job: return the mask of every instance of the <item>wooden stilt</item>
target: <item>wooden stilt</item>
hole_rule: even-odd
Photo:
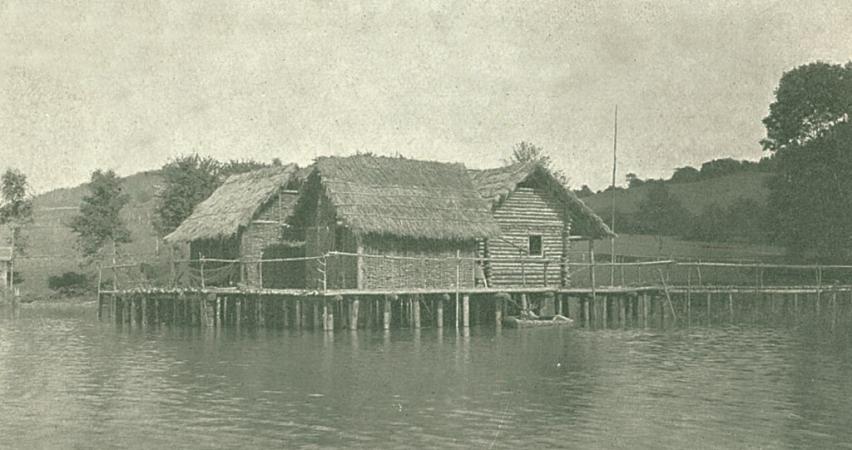
[[[506,294],[499,294],[495,299],[495,317],[494,315],[495,321],[495,326],[498,328],[502,327],[502,321],[503,311],[505,299]]]
[[[582,306],[583,312],[583,320],[586,327],[590,327],[590,305],[589,302],[591,301],[587,298],[585,299],[581,299]]]
[[[469,295],[465,294],[462,298],[462,313],[463,315],[462,320],[463,324],[463,328],[470,328],[470,319],[469,315],[470,311],[470,300]]]
[[[706,295],[706,305],[707,323],[710,324],[712,320],[711,319],[711,297],[712,295],[709,291]]]
[[[314,299],[313,304],[313,318],[312,316],[313,323],[313,329],[318,330],[320,327],[320,320],[319,303],[318,305],[319,300],[318,299]]]
[[[619,296],[618,300],[619,314],[619,320],[620,326],[624,327],[626,324],[625,300],[623,296]]]
[[[418,295],[414,295],[412,300],[413,304],[412,305],[413,309],[414,329],[421,329],[421,313],[420,296]]]
[[[147,296],[143,295],[141,299],[141,326],[144,328],[148,326],[149,319],[148,316],[148,300]]]
[[[643,327],[647,327],[648,325],[649,309],[650,311],[649,297],[647,293],[642,293],[642,317]]]
[[[450,298],[449,294],[444,294],[437,300],[436,319],[436,326],[439,330],[443,328],[444,311],[444,306],[445,302],[448,302]]]
[[[734,322],[734,314],[733,297],[733,293],[728,292],[728,296],[729,316],[731,322]]]
[[[358,322],[360,303],[358,297],[354,297],[350,303],[350,307],[349,328],[354,331],[358,329]]]
[[[235,298],[234,303],[235,301],[235,311],[234,309],[235,317],[235,325],[238,330],[241,325],[243,305],[242,306],[243,300],[242,298]]]
[[[601,304],[602,311],[601,312],[601,323],[603,328],[607,328],[607,320],[608,308],[607,308],[610,297],[608,296],[603,296]]]
[[[385,296],[383,300],[383,330],[388,331],[390,328],[392,316],[391,318],[391,301],[393,297]]]

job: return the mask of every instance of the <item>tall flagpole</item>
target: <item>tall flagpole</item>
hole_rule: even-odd
[[[615,232],[616,200],[616,181],[617,159],[617,138],[618,126],[617,126],[618,110],[617,103],[615,106],[614,123],[613,156],[611,194],[612,198],[611,209],[611,229],[614,234]],[[611,286],[615,286],[615,268],[614,264],[616,261],[615,238],[613,235],[610,239],[611,243]]]

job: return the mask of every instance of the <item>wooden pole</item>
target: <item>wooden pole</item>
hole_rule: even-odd
[[[626,325],[626,319],[625,302],[623,297],[619,296],[618,300],[619,314],[619,318],[620,324],[622,327]]]
[[[412,300],[413,304],[412,303],[413,310],[414,328],[417,329],[421,328],[421,310],[420,299],[419,295],[415,295]]]
[[[589,269],[592,297],[593,301],[596,296],[596,276],[595,272],[596,268],[594,246],[594,240],[588,240],[589,264]]]
[[[642,293],[642,318],[643,326],[646,327],[648,326],[649,307],[650,307],[649,302],[649,298],[647,293]]]
[[[733,293],[728,292],[728,297],[729,313],[730,321],[734,323],[734,316],[733,297]]]
[[[437,300],[436,325],[437,329],[443,329],[444,303],[449,301],[449,294],[443,294],[440,299]]]
[[[205,270],[204,272],[205,264],[204,256],[201,256],[199,265],[200,269],[200,277],[201,285],[202,289],[206,288],[205,275]]]
[[[611,230],[615,233],[616,205],[616,191],[615,187],[616,183],[617,161],[617,133],[618,129],[617,125],[618,109],[616,104],[615,108],[614,123],[613,156],[612,178],[611,193]],[[611,285],[614,286],[615,274],[616,248],[615,241],[615,237],[614,235],[610,237],[611,249],[611,262],[613,263],[611,266]]]
[[[97,317],[99,321],[102,319],[102,298],[101,291],[102,269],[99,263],[98,267],[97,290],[97,296],[98,310]]]
[[[319,306],[318,302],[321,300],[315,298],[313,302],[313,310],[312,321],[313,329],[318,330],[320,327],[320,317]]]
[[[583,313],[583,318],[585,326],[588,327],[590,326],[590,303],[589,305],[590,300],[587,298],[583,298],[582,300],[581,298]]]
[[[502,326],[503,304],[505,300],[504,295],[506,294],[499,294],[495,300],[495,326],[499,328]]]
[[[469,295],[465,294],[462,299],[463,316],[462,321],[463,319],[463,328],[469,328],[470,324],[470,319],[469,314],[470,306],[469,304],[470,300]]]
[[[358,329],[358,322],[360,302],[358,297],[354,297],[351,302],[350,307],[350,313],[349,324],[350,330],[354,331]]]
[[[391,299],[388,295],[383,298],[383,329],[387,332],[390,328],[392,316],[391,318]]]
[[[706,295],[706,303],[707,323],[710,324],[711,322],[711,297],[712,295],[709,291]]]

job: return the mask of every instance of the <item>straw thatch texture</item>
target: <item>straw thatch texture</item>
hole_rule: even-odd
[[[240,228],[249,224],[261,206],[265,204],[282,188],[286,186],[297,169],[295,165],[288,165],[266,168],[229,177],[211,196],[196,206],[191,215],[173,232],[164,238],[169,242],[192,241],[202,239],[220,239],[234,236]]]
[[[322,157],[315,162],[316,170],[307,183],[315,189],[320,185],[335,211],[338,219],[357,234],[371,234],[424,239],[469,240],[499,236],[499,226],[492,216],[488,204],[479,195],[462,165],[398,158],[357,155],[349,157]]]
[[[535,162],[513,164],[499,168],[483,170],[470,170],[469,173],[477,189],[482,197],[491,203],[492,207],[498,206],[519,184],[534,181],[556,197],[570,211],[572,218],[574,233],[593,238],[601,238],[615,236],[611,230],[597,214],[587,206],[572,192],[559,183],[547,169]]]

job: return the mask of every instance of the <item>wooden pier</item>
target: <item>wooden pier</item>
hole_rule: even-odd
[[[852,266],[817,266],[680,262],[667,260],[635,263],[574,264],[573,274],[587,272],[587,278],[571,277],[577,286],[541,285],[462,287],[452,279],[449,286],[400,289],[323,289],[319,290],[208,286],[203,278],[196,286],[155,287],[150,285],[120,288],[119,278],[105,279],[102,272],[98,301],[98,317],[128,327],[171,325],[210,327],[305,329],[331,331],[342,330],[408,328],[467,329],[480,326],[501,327],[504,317],[520,315],[523,311],[536,310],[570,317],[580,326],[599,328],[677,324],[689,325],[752,320],[759,315],[785,314],[795,317],[805,314],[824,316],[834,325],[838,319],[852,314],[852,283],[843,281],[852,281]],[[595,271],[619,269],[623,286],[597,285]],[[814,275],[812,284],[800,283],[804,278],[789,273]],[[719,270],[732,271],[732,276],[721,276]],[[114,271],[124,265],[105,269]],[[779,280],[794,281],[782,285]]]

